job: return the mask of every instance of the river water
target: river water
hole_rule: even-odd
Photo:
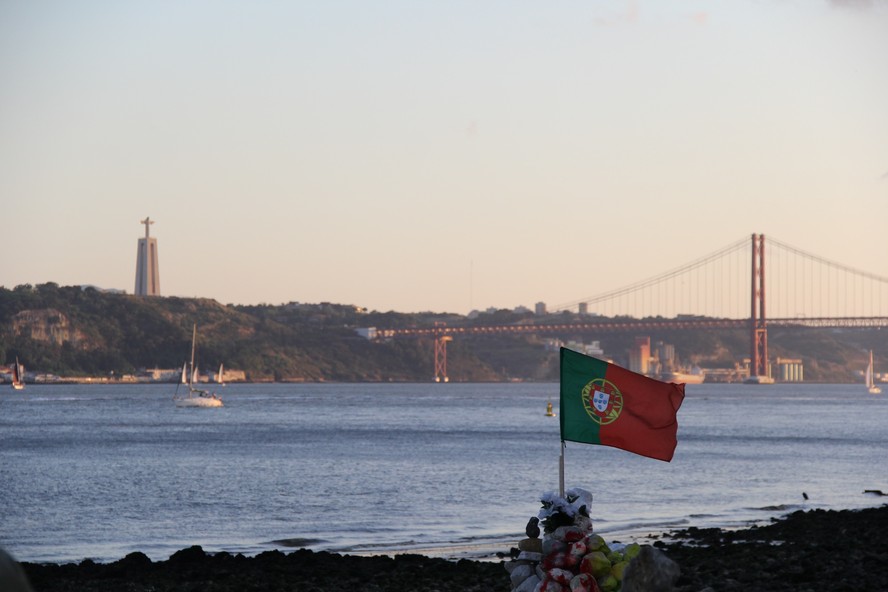
[[[558,490],[559,420],[543,416],[550,398],[558,412],[558,384],[515,384],[234,384],[218,390],[226,402],[222,409],[178,409],[172,404],[172,385],[28,386],[25,391],[0,393],[0,545],[21,561],[62,562],[83,560],[112,561],[138,550],[159,561],[190,545],[247,554],[301,547],[355,554],[408,551],[447,557],[488,557],[517,543],[529,518],[538,512],[541,493]],[[638,540],[691,525],[733,528],[766,521],[798,509],[821,508],[845,509],[879,505],[886,499],[863,493],[867,488],[888,491],[888,396],[870,395],[859,385],[689,385],[679,416],[678,448],[671,464],[606,447],[569,443],[565,451],[565,485],[589,489],[595,497],[591,513],[596,530],[610,540]]]

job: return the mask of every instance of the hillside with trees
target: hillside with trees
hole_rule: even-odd
[[[250,381],[430,381],[434,368],[433,341],[413,338],[369,341],[355,331],[362,327],[391,328],[476,325],[500,325],[531,322],[533,313],[497,310],[470,318],[457,314],[379,312],[342,304],[222,305],[214,300],[170,297],[141,297],[49,283],[0,289],[0,363],[11,363],[17,356],[29,370],[68,377],[96,377],[121,376],[155,368],[178,369],[190,354],[192,325],[199,326],[199,366],[213,369],[223,362],[226,368],[242,370]],[[447,345],[448,373],[452,381],[558,380],[557,348],[551,347],[551,336],[503,336],[459,337]],[[886,352],[885,333],[875,330],[771,329],[769,336],[771,357],[803,358],[806,380],[825,382],[856,382],[866,349],[875,349],[882,369]],[[665,331],[649,334],[652,340],[672,343],[683,361],[709,368],[731,368],[748,355],[748,334],[736,331]],[[608,356],[623,364],[636,335],[612,333],[605,335],[562,335],[560,339],[598,340]],[[559,322],[577,321],[576,315],[549,315]]]

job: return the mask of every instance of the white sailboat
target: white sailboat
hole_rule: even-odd
[[[223,380],[224,374],[224,364],[220,364],[220,365],[217,376],[216,377],[216,382],[222,386],[225,386],[224,379]]]
[[[24,389],[23,373],[23,369],[17,357],[16,358],[14,367],[13,365],[12,380],[12,388],[15,390],[20,390]]]
[[[877,394],[881,393],[881,388],[875,385],[874,379],[873,358],[873,353],[870,349],[869,356],[869,362],[865,372],[865,380],[868,391],[871,394]]]
[[[187,372],[187,367],[183,367],[182,382],[187,384],[188,388],[188,392],[180,396],[178,391],[179,389],[178,385],[173,398],[177,407],[222,407],[224,402],[215,394],[194,386],[197,381],[197,371],[195,365],[196,333],[196,323],[193,329],[192,347],[190,367],[191,371]]]

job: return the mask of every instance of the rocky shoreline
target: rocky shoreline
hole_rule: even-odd
[[[812,592],[824,590],[866,592],[888,591],[888,504],[875,508],[853,511],[798,511],[767,526],[736,531],[692,528],[676,532],[655,544],[682,567],[676,591],[681,592],[698,592],[710,586],[713,591]]]
[[[287,553],[272,550],[253,557],[223,553],[208,555],[198,546],[178,551],[167,560],[154,562],[138,551],[110,564],[98,564],[88,560],[75,564],[21,564],[34,592],[225,592],[244,591],[295,592],[325,592],[343,589],[362,592],[509,592],[511,582],[502,562],[462,560],[456,561],[413,555],[362,557],[303,550]],[[689,528],[663,537],[653,544],[679,565],[682,573],[675,587],[676,592],[727,591],[761,592],[878,591],[888,591],[888,505],[862,510],[796,512],[767,526],[735,531]],[[0,579],[0,590],[17,591],[8,580]]]

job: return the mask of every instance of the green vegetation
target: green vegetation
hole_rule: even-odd
[[[155,368],[176,369],[190,356],[192,324],[199,326],[199,367],[211,370],[223,362],[228,369],[243,370],[250,381],[430,381],[434,370],[434,349],[432,340],[407,338],[371,342],[356,334],[357,327],[391,328],[482,325],[504,325],[529,322],[534,315],[501,310],[471,319],[460,315],[441,313],[409,314],[367,311],[355,306],[325,303],[245,306],[224,305],[209,299],[135,297],[51,283],[0,290],[0,363],[9,363],[17,356],[29,370],[71,377],[122,375]],[[500,336],[458,337],[447,345],[448,373],[452,381],[557,380],[558,368],[557,353],[545,347],[545,336]],[[865,350],[873,347],[880,356],[885,354],[884,333],[874,330],[771,329],[769,340],[771,357],[803,358],[807,381],[848,382],[857,381]],[[651,340],[672,343],[683,361],[710,368],[731,368],[749,354],[746,331],[663,331],[650,334]],[[599,340],[606,353],[621,364],[636,335],[610,333],[599,335],[559,335],[560,339]],[[577,316],[565,313],[553,316],[560,324],[578,320]]]
[[[36,286],[24,285],[11,290],[0,288],[0,363],[19,358],[27,369],[69,377],[131,374],[143,369],[172,369],[180,367],[190,355],[192,324],[197,323],[199,367],[210,370],[224,363],[226,368],[244,370],[249,381],[401,381],[430,380],[434,366],[434,351],[432,342],[408,339],[375,344],[359,336],[354,329],[365,326],[403,327],[428,325],[457,318],[452,315],[411,315],[392,313],[363,313],[358,307],[332,304],[303,305],[294,303],[278,306],[224,306],[211,299],[151,298],[100,292],[91,288],[63,287],[50,283]],[[463,344],[452,344],[448,352],[454,366],[460,366],[461,380],[499,380],[499,376],[471,355]]]

